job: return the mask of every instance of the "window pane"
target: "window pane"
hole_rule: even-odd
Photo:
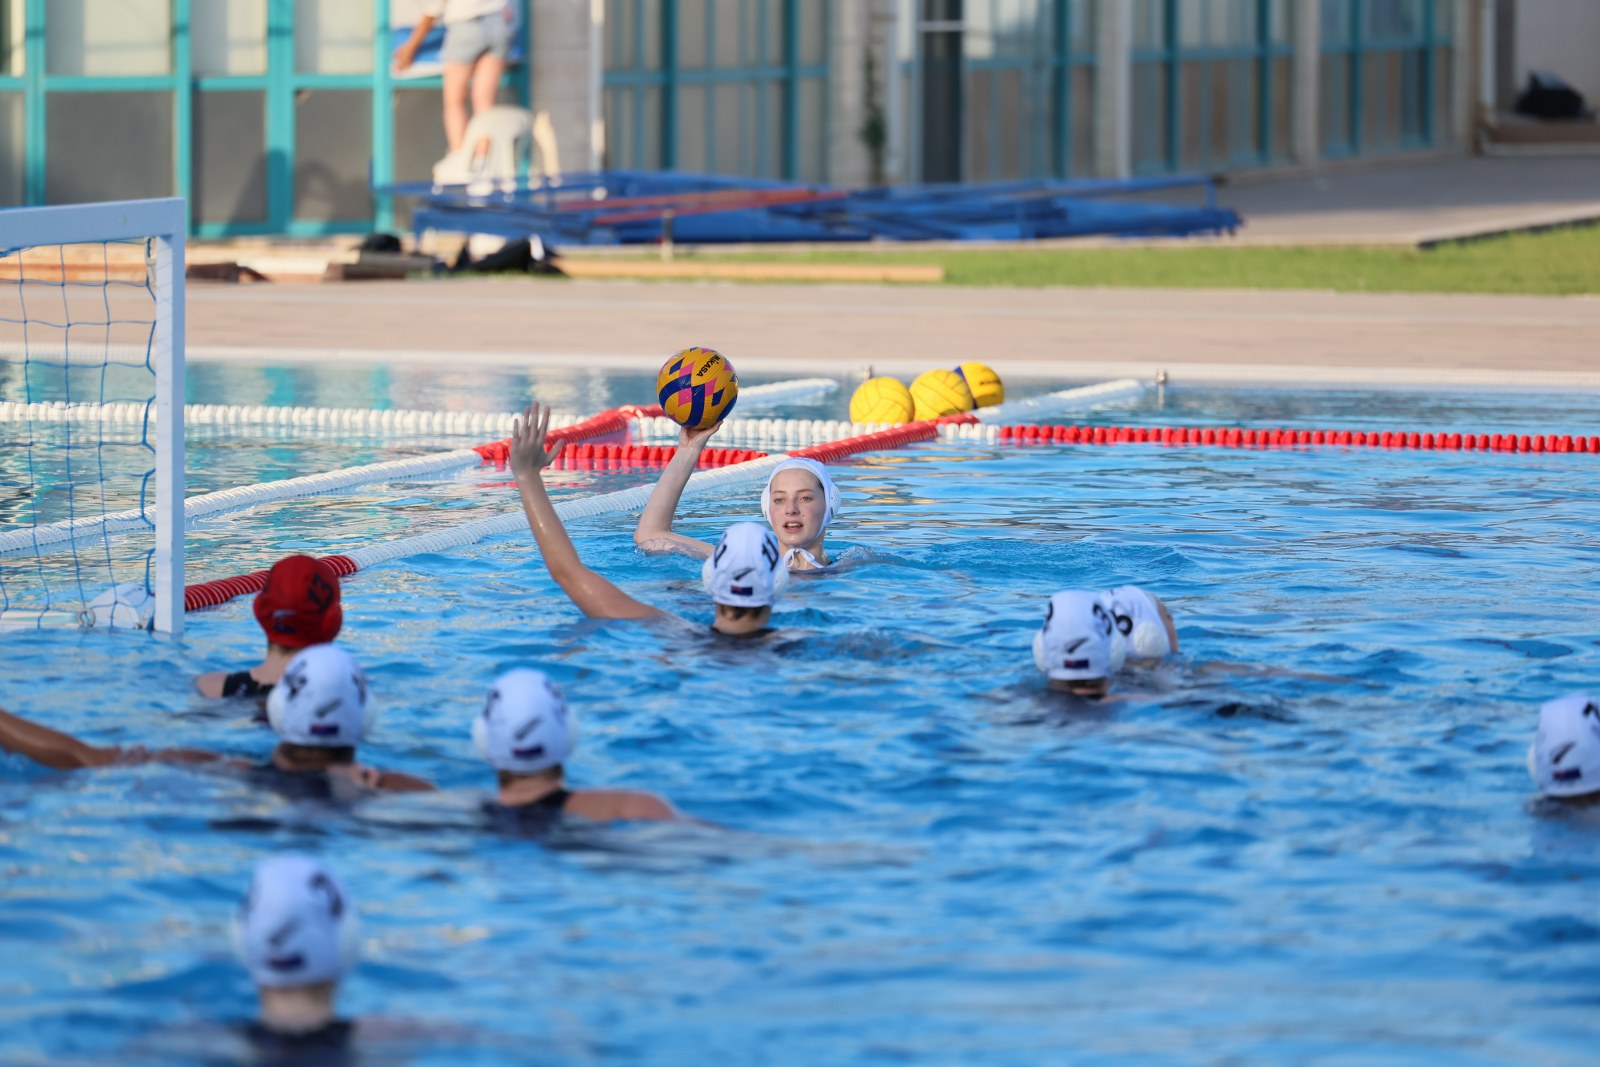
[[[264,221],[267,217],[265,127],[265,93],[256,91],[195,92],[193,99],[194,144],[193,149],[192,198],[198,222],[229,222]]]
[[[636,165],[634,150],[633,91],[625,89],[610,89],[605,91],[605,111],[606,167],[614,169],[633,169]]]
[[[1322,0],[1320,36],[1324,48],[1349,43],[1351,36],[1351,6],[1356,0]]]
[[[0,93],[0,207],[20,205],[23,199],[24,189],[24,143],[23,139],[24,101],[21,92]]]
[[[639,58],[639,68],[652,71],[661,69],[663,44],[662,27],[665,6],[657,0],[645,0],[643,9],[639,16],[643,21],[643,38],[642,45],[643,53]]]
[[[46,31],[47,70],[50,74],[74,76],[155,75],[170,74],[170,0],[51,0]]]
[[[754,161],[747,165],[746,159],[753,155],[754,143],[744,135],[749,126],[746,118],[751,104],[747,97],[755,94],[743,92],[740,84],[718,84],[714,90],[716,121],[713,169],[720,173],[743,173]]]
[[[173,196],[173,103],[170,91],[142,91],[138,92],[58,92],[47,94],[47,154],[46,199],[53,204]]]
[[[372,68],[374,21],[372,0],[295,0],[295,42],[296,70],[303,73],[341,74],[370,72]]]
[[[0,75],[17,76],[24,73],[24,18],[25,0],[0,0]]]
[[[827,0],[813,0],[813,2],[800,4],[798,15],[800,27],[799,61],[803,64],[819,64],[825,61],[827,53],[827,39],[828,5]],[[776,62],[782,57],[773,57],[771,62]]]
[[[702,85],[684,85],[679,89],[677,115],[677,167],[684,171],[704,172],[712,169],[708,153],[707,137],[708,127],[707,109],[709,97],[706,87]]]
[[[723,68],[733,68],[741,65],[740,33],[744,4],[739,0],[713,0],[714,34],[715,38],[712,65]],[[719,123],[722,121],[719,112]]]
[[[827,180],[828,166],[826,137],[825,81],[820,78],[807,78],[800,81],[798,108],[798,123],[797,180],[819,184]]]
[[[680,0],[677,33],[678,61],[680,66],[687,69],[700,69],[707,66],[708,0]]]
[[[364,90],[316,90],[297,93],[295,112],[294,218],[320,221],[369,219],[372,213],[372,200],[369,187],[369,167],[371,152],[371,93]]]
[[[1094,167],[1093,150],[1094,88],[1093,68],[1083,65],[1076,65],[1072,68],[1071,109],[1071,153],[1069,161],[1069,176],[1082,177],[1092,175]]]
[[[605,12],[606,58],[607,69],[617,70],[632,69],[637,61],[634,51],[634,17],[636,0],[607,0]]]
[[[266,69],[267,0],[202,0],[191,7],[191,42],[193,71],[197,76],[252,75],[264,73]]]

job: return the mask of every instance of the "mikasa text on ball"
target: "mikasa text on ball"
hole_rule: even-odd
[[[667,416],[687,428],[702,429],[718,423],[733,410],[738,394],[738,380],[732,365],[719,353],[709,348],[691,347],[679,352],[667,360],[658,376],[658,402]]]
[[[1005,389],[1002,381],[993,369],[984,364],[976,362],[963,362],[955,370],[965,381],[977,407],[981,408],[993,406],[1003,403],[1005,399]]]

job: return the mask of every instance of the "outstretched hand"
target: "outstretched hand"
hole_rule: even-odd
[[[534,476],[543,468],[551,465],[564,447],[565,440],[557,441],[553,448],[546,448],[551,411],[535,401],[526,408],[523,414],[514,420],[510,442],[509,458],[513,473],[519,477]]]
[[[679,448],[703,448],[708,442],[710,437],[720,429],[722,425],[720,420],[707,427],[701,428],[681,427],[679,435]]]

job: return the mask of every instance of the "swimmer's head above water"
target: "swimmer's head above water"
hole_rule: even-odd
[[[539,774],[553,769],[560,770],[577,743],[577,721],[560,691],[543,671],[518,667],[499,676],[491,687],[480,715],[473,721],[472,738],[479,753],[499,774],[502,787],[515,777]]]
[[[702,566],[702,580],[715,605],[714,629],[725,634],[741,636],[757,633],[769,625],[773,606],[787,588],[789,576],[778,540],[774,533],[753,522],[739,522],[727,528]]]
[[[1600,791],[1600,700],[1588,694],[1578,693],[1551,700],[1541,707],[1536,735],[1527,753],[1528,770],[1543,796],[1561,799],[1591,798]]]
[[[1086,590],[1066,590],[1051,596],[1043,625],[1034,638],[1033,649],[1036,667],[1047,676],[1050,687],[1083,696],[1100,697],[1107,693],[1110,677],[1121,664],[1114,643],[1116,624],[1102,594]]]
[[[338,983],[356,961],[359,931],[354,908],[341,884],[320,861],[305,855],[282,854],[260,862],[234,920],[231,932],[236,952],[259,990],[262,1025],[280,1033],[313,1032],[334,1022],[334,1001]]]
[[[499,806],[544,817],[568,812],[595,821],[676,819],[677,813],[668,802],[650,794],[631,790],[587,789],[567,790],[564,766],[576,747],[578,732],[576,713],[570,709],[563,694],[543,671],[518,667],[497,677],[472,725],[472,737],[479,754],[497,771]]]
[[[313,645],[299,651],[289,662],[280,681],[268,697],[267,712],[270,725],[280,740],[273,760],[285,769],[295,770],[353,762],[357,745],[370,729],[376,717],[363,672],[350,655],[338,645]]]
[[[783,562],[787,566],[803,569],[825,565],[828,559],[823,544],[827,528],[836,516],[840,506],[840,495],[825,467],[814,459],[792,458],[782,461],[774,469],[761,496],[762,511],[783,549]]]

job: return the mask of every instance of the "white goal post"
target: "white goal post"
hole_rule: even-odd
[[[0,267],[10,267],[0,285],[17,289],[22,314],[7,319],[0,359],[21,362],[25,389],[29,361],[59,360],[69,373],[75,355],[68,286],[92,290],[95,282],[75,280],[65,249],[69,246],[144,243],[144,284],[153,300],[153,324],[144,356],[153,374],[154,505],[141,504],[153,528],[154,546],[146,580],[154,598],[152,626],[165,633],[180,634],[184,616],[184,547],[185,249],[186,215],[184,200],[174,198],[32,208],[0,209]],[[39,308],[40,323],[35,326],[27,292],[30,252],[36,261],[49,260],[37,252],[59,248],[57,281],[44,281],[41,288],[61,288],[60,306],[69,310],[66,324],[43,321],[55,317]],[[114,318],[108,294],[101,294],[107,306],[103,331],[109,349]],[[69,610],[52,604],[52,614]],[[105,289],[109,273],[99,283]]]

